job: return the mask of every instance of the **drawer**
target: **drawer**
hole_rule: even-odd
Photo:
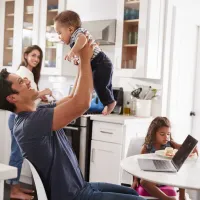
[[[109,123],[96,121],[93,121],[92,135],[92,139],[94,140],[103,141],[114,143],[121,144],[123,143],[123,136],[124,136],[123,132],[123,128],[124,126],[120,124]]]

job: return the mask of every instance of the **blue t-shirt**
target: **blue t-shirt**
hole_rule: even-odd
[[[53,132],[52,129],[53,116],[55,104],[50,105],[38,107],[37,111],[33,112],[20,112],[16,118],[14,129],[14,134],[19,145],[21,149],[23,157],[27,158],[35,167],[41,178],[45,188],[49,200],[72,200],[85,185],[86,183],[84,180],[79,167],[77,159],[67,138],[65,134],[63,129]]]

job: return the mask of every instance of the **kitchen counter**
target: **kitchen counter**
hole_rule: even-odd
[[[144,118],[140,117],[130,116],[120,115],[112,114],[105,116],[101,114],[96,114],[98,115],[90,115],[90,118],[91,120],[100,121],[112,123],[123,124],[125,125],[130,124],[133,122],[134,119],[134,122],[149,122],[153,120],[153,117]]]

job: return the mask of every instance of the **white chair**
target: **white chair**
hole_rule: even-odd
[[[28,163],[32,173],[36,188],[37,194],[37,196],[38,200],[48,200],[47,197],[43,184],[40,178],[38,173],[37,172],[35,168],[29,160],[25,159],[27,163]]]

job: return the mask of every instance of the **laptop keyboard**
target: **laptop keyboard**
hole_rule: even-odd
[[[169,162],[164,160],[153,160],[153,162],[157,170],[158,168],[158,170],[161,169],[171,169],[171,166]]]

